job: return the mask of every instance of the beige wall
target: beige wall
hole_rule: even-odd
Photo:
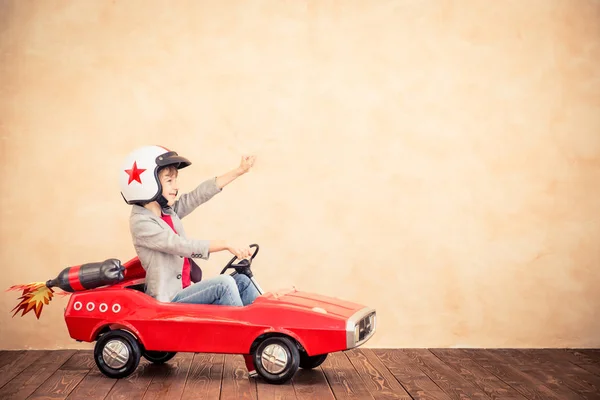
[[[510,347],[600,346],[599,292],[600,222],[600,2],[596,1],[227,1],[5,1],[0,2],[0,130],[2,151],[1,286],[51,279],[66,266],[116,257],[126,260],[134,256],[127,224],[129,209],[120,197],[117,178],[122,159],[133,147],[161,143],[194,160],[180,177],[185,191],[202,180],[236,166],[242,153],[255,152],[257,167],[184,221],[190,237],[220,238],[261,244],[254,273],[266,290],[292,286],[376,306],[381,324],[369,347]],[[67,299],[56,296],[37,321],[33,314],[11,318],[19,293],[0,292],[0,348],[89,348],[70,339],[61,315]],[[203,264],[206,276],[215,275],[230,256],[219,253]]]

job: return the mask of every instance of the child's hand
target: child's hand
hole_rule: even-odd
[[[249,258],[252,254],[252,252],[249,246],[228,245],[226,249],[236,256],[240,260]]]
[[[233,169],[226,173],[217,177],[216,178],[216,184],[219,189],[221,189],[242,175],[248,172],[254,164],[256,156],[242,156],[240,164],[237,168]]]
[[[250,169],[254,164],[256,157],[257,156],[242,156],[241,161],[239,168],[239,169],[241,173],[245,173],[249,171]]]

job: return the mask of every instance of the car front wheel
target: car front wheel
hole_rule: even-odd
[[[133,373],[139,364],[141,353],[139,345],[135,337],[127,331],[121,330],[113,330],[103,335],[97,340],[94,351],[94,357],[96,364],[101,372],[108,377],[117,379],[126,377]]]
[[[291,339],[284,337],[271,337],[262,341],[258,346],[253,354],[254,364],[258,374],[267,382],[273,384],[282,384],[288,381],[292,378],[299,368],[300,356],[298,349],[295,344]]]

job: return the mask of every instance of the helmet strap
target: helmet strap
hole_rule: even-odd
[[[168,208],[168,201],[162,194],[158,197],[157,201],[159,204],[163,209]]]

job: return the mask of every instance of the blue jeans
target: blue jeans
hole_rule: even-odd
[[[260,294],[252,282],[246,275],[240,274],[236,274],[232,276],[228,274],[222,274],[216,277],[195,283],[183,289],[173,298],[172,302],[184,303],[226,305],[233,306],[243,306],[251,304]]]

